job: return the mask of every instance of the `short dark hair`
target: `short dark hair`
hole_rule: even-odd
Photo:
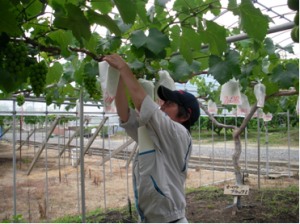
[[[180,117],[187,118],[189,115],[189,113],[183,106],[179,105],[178,106],[178,111],[177,118],[182,118]],[[184,121],[182,124],[189,132],[190,134],[191,120],[191,115],[188,120]]]

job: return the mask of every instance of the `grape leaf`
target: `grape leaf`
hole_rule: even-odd
[[[59,30],[52,32],[48,35],[52,40],[57,42],[61,49],[61,53],[63,57],[69,57],[71,53],[67,49],[68,45],[72,44],[73,35],[72,34],[70,30],[67,31],[63,30]]]
[[[180,53],[185,59],[188,63],[190,65],[192,64],[193,60],[193,58],[192,49],[196,51],[200,50],[201,48],[201,43],[199,40],[199,35],[193,29],[182,27],[182,35],[180,39]]]
[[[269,96],[273,94],[274,93],[275,93],[279,92],[279,88],[278,85],[272,82],[271,82],[269,77],[265,77],[267,78],[264,78],[262,82],[260,82],[266,86],[266,95]]]
[[[137,11],[137,5],[136,7],[137,1],[138,0],[114,0],[114,2],[125,24],[134,24]]]
[[[280,59],[280,55],[277,53],[276,53],[269,55],[268,60],[269,58],[269,60],[273,65],[277,63],[279,60]]]
[[[275,51],[275,47],[272,39],[270,38],[266,38],[264,42],[265,47],[264,47],[268,54],[273,54]]]
[[[84,15],[80,8],[70,3],[69,3],[65,5],[66,10],[67,9],[68,13],[67,17],[60,16],[56,16],[54,21],[53,23],[56,27],[60,27],[70,29],[77,40],[80,42],[81,37],[82,37],[88,41],[89,41],[91,34],[90,28],[90,24],[86,17]]]
[[[131,29],[132,25],[133,24],[125,24],[122,19],[121,17],[119,18],[118,18],[114,20],[118,26],[122,33],[123,34],[130,29]]]
[[[210,4],[214,7],[208,9],[212,12],[210,13],[214,14],[216,16],[220,14],[221,10],[221,6],[222,8],[220,1],[211,0],[207,0],[203,3],[205,4],[212,3]]]
[[[169,38],[156,28],[152,28],[149,30],[149,34],[146,40],[147,48],[155,54],[157,55],[159,53],[166,47],[170,47],[170,43]]]
[[[210,74],[222,85],[228,81],[234,76],[238,76],[241,72],[240,66],[236,63],[239,62],[239,53],[235,51],[232,50],[225,54],[225,58],[224,60],[220,57],[214,56],[216,55],[211,55],[209,59],[209,64],[210,70],[209,68],[208,74]]]
[[[97,23],[95,24],[97,24],[105,27],[110,30],[111,33],[115,33],[117,37],[118,36],[121,36],[121,31],[120,29],[114,20],[108,15],[101,15],[92,10],[89,9],[86,13],[88,19],[91,24]]]
[[[9,11],[10,5],[10,4],[8,0],[3,0],[5,1],[1,1],[0,14],[0,34],[3,32],[10,33],[15,34],[13,33],[20,34],[21,34],[21,32],[18,26],[18,24],[13,13]]]
[[[66,86],[64,88],[65,95],[69,94],[73,95],[71,94],[74,94],[74,89],[72,85],[70,84],[66,84]]]
[[[189,65],[185,60],[182,55],[176,55],[170,59],[170,64],[169,62],[168,70],[176,82],[177,81],[181,80],[184,78],[189,76],[194,72],[199,72],[201,63],[196,61],[193,61],[192,65],[190,67]]]
[[[137,1],[137,13],[139,17],[142,21],[145,24],[143,25],[147,25],[147,17],[146,13],[147,15],[146,6],[146,2],[142,1]]]
[[[82,85],[84,71],[83,69],[86,62],[84,61],[82,61],[80,65],[76,67],[76,70],[74,72],[74,79],[77,84]]]
[[[254,7],[254,6],[251,0],[242,0],[242,2],[238,8],[239,8],[240,12],[240,28],[250,37],[260,41],[263,41],[265,37],[268,32],[269,24],[268,26],[269,20],[261,13],[260,9]]]
[[[136,59],[133,59],[135,60],[131,63],[128,63],[128,66],[132,69],[134,69],[139,70],[144,68],[145,64],[141,62]]]
[[[299,93],[299,79],[295,79],[293,83],[295,88],[298,93]]]
[[[171,47],[173,52],[177,52],[178,49],[180,44],[180,27],[177,25],[175,25],[170,28],[171,32],[171,35],[170,36],[172,40],[171,43]]]
[[[110,11],[111,13],[111,11],[113,7],[113,3],[109,0],[107,1],[91,1],[92,9],[96,10],[97,8],[101,13],[105,14],[108,14]]]
[[[90,39],[91,40],[87,41],[84,39],[83,41],[86,49],[93,53],[96,53],[97,39],[96,41],[97,36],[95,39],[94,35],[91,35]]]
[[[14,89],[14,82],[12,78],[10,76],[9,72],[8,72],[3,68],[0,67],[0,90],[4,92],[4,93],[8,93],[13,91]]]
[[[287,89],[292,85],[295,79],[295,78],[299,79],[299,69],[295,64],[290,63],[286,64],[285,70],[284,67],[281,65],[279,65],[273,69],[273,73],[272,78],[273,82],[277,83],[281,86]]]
[[[99,46],[98,44],[97,49],[100,53],[104,53],[106,49],[111,52],[114,51],[120,47],[122,42],[121,43],[121,39],[119,37],[109,36],[107,38],[103,38],[98,40]]]
[[[30,4],[26,5],[25,4],[25,8],[27,6],[26,10],[26,14],[30,16],[35,16],[37,15],[42,11],[43,5],[40,1],[32,1]]]
[[[263,110],[265,114],[269,112],[275,114],[278,108],[278,107],[275,100],[271,98],[269,98],[265,103]]]
[[[145,44],[147,39],[147,38],[144,33],[143,31],[139,30],[135,31],[133,31],[131,35],[131,43],[138,48],[139,48]]]
[[[92,78],[96,77],[99,73],[99,71],[98,64],[94,64],[94,65],[91,63],[86,63],[84,66],[84,72],[87,76],[88,74],[88,77]]]
[[[237,0],[229,0],[228,6],[228,10],[233,12],[234,15],[239,15],[239,9],[237,9],[238,5],[237,7]]]
[[[209,50],[210,50],[212,54],[219,55],[221,55],[221,53],[226,51],[227,47],[226,36],[226,31],[224,27],[220,26],[216,23],[212,21],[206,21],[207,29],[204,31],[199,31],[200,35],[200,41],[206,44],[209,44]]]
[[[48,85],[59,81],[61,76],[63,72],[63,66],[58,62],[56,62],[52,65],[54,66],[49,67],[49,71],[47,77],[46,84]]]

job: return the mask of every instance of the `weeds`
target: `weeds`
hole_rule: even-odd
[[[39,202],[38,201],[38,206],[40,217],[41,219],[45,219],[47,216],[47,206],[46,199],[44,199],[44,201],[43,205]]]

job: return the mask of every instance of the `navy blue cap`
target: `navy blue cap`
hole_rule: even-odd
[[[177,103],[177,104],[182,106],[187,110],[190,115],[191,121],[191,125],[193,125],[198,119],[200,115],[200,111],[198,102],[195,96],[185,91],[177,90],[173,91],[161,85],[159,87],[157,92],[160,99],[164,101],[171,101]]]

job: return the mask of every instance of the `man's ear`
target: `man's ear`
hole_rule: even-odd
[[[181,124],[188,120],[190,118],[190,114],[186,114],[189,116],[185,117],[180,117],[179,119],[179,123],[181,123]]]

